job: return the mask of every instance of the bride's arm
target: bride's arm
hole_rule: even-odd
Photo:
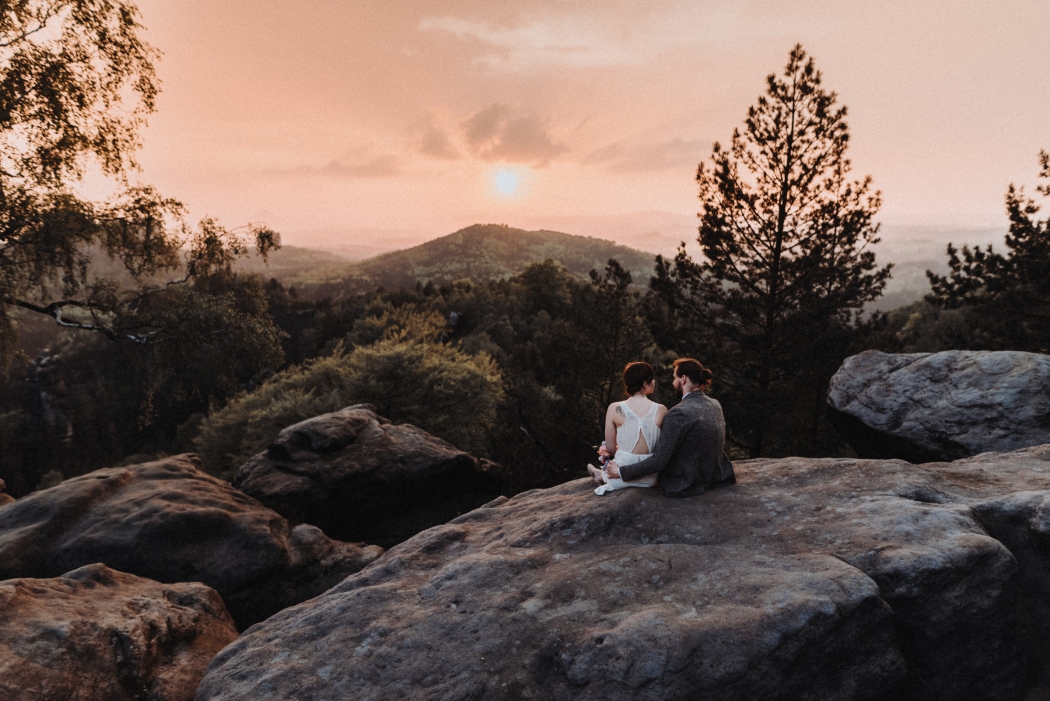
[[[657,414],[655,419],[655,423],[657,427],[662,428],[664,419],[668,411],[667,407],[661,404],[657,407]]]
[[[623,424],[625,417],[619,403],[614,403],[609,406],[607,413],[605,424],[605,446],[610,456],[615,456],[616,450],[616,430],[618,426]]]

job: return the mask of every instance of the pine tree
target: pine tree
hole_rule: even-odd
[[[682,246],[673,264],[659,259],[653,289],[675,308],[680,324],[692,327],[694,341],[704,347],[678,350],[708,357],[719,347],[727,400],[737,404],[726,409],[734,439],[753,457],[767,451],[773,419],[804,421],[815,437],[824,376],[830,377],[845,351],[840,342],[832,349],[813,342],[826,332],[841,341],[843,328],[849,326],[864,304],[881,294],[891,266],[877,269],[871,246],[877,242],[878,225],[872,221],[881,204],[880,193],[871,191],[871,178],[849,181],[850,161],[845,157],[849,139],[845,107],[837,106],[837,95],[824,89],[821,76],[800,45],[794,47],[782,76],[768,75],[766,92],[749,110],[743,131],[735,130],[727,150],[715,143],[710,164],[701,163],[696,175],[702,207],[698,240],[705,258],[694,262]]]
[[[993,246],[957,249],[950,243],[947,248],[950,272],[945,277],[926,271],[933,290],[928,301],[947,308],[970,307],[976,325],[977,345],[986,348],[1050,352],[1050,217],[1039,221],[1036,217],[1041,208],[1024,194],[1024,190],[1011,184],[1006,194],[1006,206],[1010,224],[1005,243],[1008,253],[1004,255],[994,250]],[[1050,154],[1044,151],[1040,155],[1040,178],[1049,181],[1037,187],[1037,192],[1050,198]]]

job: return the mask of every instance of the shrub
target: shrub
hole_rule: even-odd
[[[503,396],[502,379],[497,364],[484,352],[471,356],[457,348],[401,332],[346,353],[340,345],[333,354],[281,372],[253,392],[242,394],[205,420],[194,443],[208,472],[230,480],[242,463],[268,446],[283,427],[357,403],[374,404],[378,413],[396,423],[411,423],[473,454],[487,454],[486,428],[492,424]]]

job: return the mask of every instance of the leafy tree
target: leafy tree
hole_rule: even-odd
[[[137,7],[125,0],[20,0],[3,4],[0,14],[0,370],[11,368],[0,394],[1,476],[24,490],[35,486],[40,473],[57,465],[68,474],[120,458],[137,449],[167,450],[177,427],[191,413],[223,401],[259,371],[282,363],[280,336],[258,283],[232,275],[233,260],[247,252],[252,239],[263,257],[278,246],[277,234],[259,225],[230,230],[207,218],[194,228],[186,224],[182,205],[146,186],[131,186],[140,128],[154,109],[158,88],[153,65],[159,53],[143,40]],[[10,363],[20,353],[15,323],[28,315],[51,319],[58,327],[94,331],[104,345],[54,334],[51,354]],[[76,186],[89,171],[108,177],[116,194],[104,204],[84,200]],[[48,431],[31,433],[49,413],[69,419]],[[43,366],[53,382],[40,377]]]
[[[705,258],[694,262],[682,246],[673,264],[659,258],[652,287],[675,311],[672,323],[694,327],[685,337],[698,345],[676,351],[710,358],[716,354],[722,370],[733,438],[754,457],[770,449],[770,431],[775,420],[796,415],[798,381],[807,358],[800,350],[829,330],[839,335],[863,305],[881,294],[891,266],[877,269],[870,246],[877,242],[878,225],[872,221],[881,204],[879,192],[871,193],[871,178],[849,181],[850,161],[845,157],[849,139],[845,107],[837,106],[837,95],[824,89],[821,76],[800,45],[794,47],[782,76],[768,75],[766,93],[749,109],[743,132],[735,129],[728,150],[715,143],[710,164],[700,164],[696,175],[702,207],[698,240]],[[820,377],[834,371],[835,358],[823,358],[814,377],[805,383],[810,395],[804,401],[809,406],[818,406],[813,397],[825,391]]]
[[[1035,217],[1041,209],[1033,200],[1026,197],[1023,189],[1010,184],[1005,199],[1010,225],[1004,242],[1008,251],[1005,255],[994,250],[990,244],[986,248],[963,246],[961,252],[950,243],[947,248],[950,272],[944,277],[927,270],[932,289],[930,301],[947,309],[973,308],[979,347],[994,349],[1004,348],[1050,353],[1050,217],[1040,220]],[[1040,194],[1050,197],[1050,154],[1044,151],[1040,155],[1040,177],[1048,182],[1035,188]]]
[[[229,269],[233,258],[247,251],[244,232],[228,231],[207,219],[193,231],[182,222],[183,207],[147,187],[128,187],[128,174],[137,167],[134,156],[140,144],[138,131],[155,105],[157,86],[153,65],[158,52],[142,40],[136,6],[121,0],[22,0],[5,4],[0,17],[0,366],[7,364],[16,348],[11,309],[20,308],[52,317],[60,325],[97,331],[113,339],[150,343],[156,328],[135,314],[145,299],[166,289],[154,276],[181,268],[186,281]],[[73,187],[92,166],[127,189],[103,205],[78,198]],[[101,277],[91,272],[92,255],[100,251],[122,262],[123,275]],[[261,254],[277,247],[277,235],[264,227],[249,227]]]

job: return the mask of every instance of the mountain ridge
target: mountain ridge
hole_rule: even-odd
[[[620,245],[609,240],[545,230],[528,231],[503,224],[474,224],[442,237],[405,249],[384,253],[360,262],[350,263],[340,270],[342,280],[336,281],[331,275],[318,285],[332,291],[360,291],[382,287],[389,289],[408,288],[429,282],[439,285],[466,278],[479,281],[512,277],[531,264],[552,259],[565,266],[571,274],[585,278],[592,269],[602,270],[612,257],[631,273],[635,283],[644,285],[653,272],[655,254]]]

